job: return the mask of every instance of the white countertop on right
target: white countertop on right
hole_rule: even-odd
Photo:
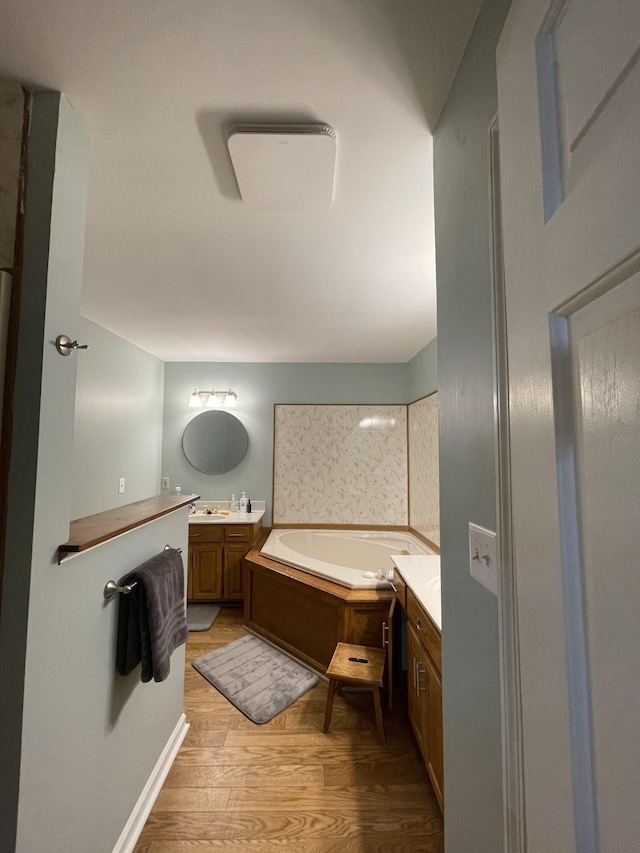
[[[440,580],[440,555],[391,555],[392,560],[404,579],[407,585],[431,617],[441,631],[442,626]]]

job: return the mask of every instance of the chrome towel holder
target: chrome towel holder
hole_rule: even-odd
[[[105,585],[103,593],[105,599],[108,599],[117,594],[130,594],[133,588],[137,585],[137,581],[120,587],[115,581],[109,580]],[[163,550],[172,550],[171,546],[167,544]],[[174,549],[175,550],[182,554],[182,549],[180,548]]]

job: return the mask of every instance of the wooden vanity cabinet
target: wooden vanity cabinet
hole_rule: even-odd
[[[253,524],[235,524],[211,523],[193,524],[189,525],[189,546],[187,599],[191,601],[209,601],[240,602],[244,599],[243,578],[243,566],[244,558],[256,539],[261,529],[260,521]]]
[[[440,632],[413,594],[410,588],[406,588],[408,680],[408,710],[410,722],[423,757],[439,806],[443,809],[443,736],[441,658],[441,645]]]

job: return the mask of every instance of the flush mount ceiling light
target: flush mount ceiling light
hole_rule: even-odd
[[[330,126],[319,124],[295,125],[239,125],[230,129],[228,146],[243,203],[262,211],[309,211],[327,209],[332,205],[336,151],[336,134]]]
[[[199,391],[195,388],[189,400],[189,407],[194,408],[218,408],[222,407],[229,408],[235,408],[237,404],[237,394],[230,389],[222,391]]]

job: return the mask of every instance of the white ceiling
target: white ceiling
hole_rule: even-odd
[[[431,135],[482,0],[81,0],[0,0],[0,72],[26,84],[60,90],[85,119],[92,140],[82,313],[166,361],[269,361],[406,362],[436,335]],[[337,155],[334,200],[331,210],[309,213],[264,213],[247,208],[240,199],[226,144],[226,131],[233,122],[324,121],[337,132]]]

